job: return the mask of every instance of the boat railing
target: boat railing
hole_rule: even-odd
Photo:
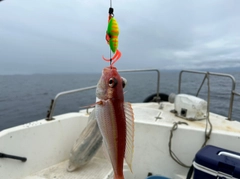
[[[216,76],[229,78],[231,80],[232,84],[231,92],[230,97],[230,101],[228,115],[228,120],[232,120],[232,113],[234,97],[236,95],[240,96],[240,93],[237,93],[235,90],[236,86],[236,82],[234,77],[233,76],[229,74],[219,73],[210,72],[196,71],[186,70],[182,70],[181,72],[180,70],[178,85],[178,93],[181,93],[182,74],[185,73],[186,73],[203,74],[204,76],[203,80],[196,94],[196,96],[198,96],[201,89],[204,83],[207,78],[208,74],[210,76]],[[208,98],[210,97],[209,90],[208,92]]]
[[[239,93],[235,91],[232,92],[236,95],[239,96],[240,96],[240,93]]]
[[[52,120],[54,119],[53,116],[57,100],[60,98],[58,97],[64,96],[70,94],[77,93],[88,90],[94,89],[97,87],[95,86],[91,86],[89,87],[76,89],[67,91],[61,92],[56,95],[54,99],[51,100],[51,103],[49,109],[47,113],[46,120]],[[160,101],[159,91],[160,87],[160,71],[157,69],[131,69],[129,70],[118,70],[119,73],[132,72],[148,72],[153,71],[157,72],[157,88],[156,97],[156,101]]]

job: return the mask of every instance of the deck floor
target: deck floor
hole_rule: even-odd
[[[110,175],[112,170],[111,164],[105,159],[94,157],[90,163],[82,168],[72,172],[68,172],[66,169],[68,165],[68,160],[65,161],[45,169],[34,174],[23,178],[24,179],[103,179]],[[93,177],[93,173],[95,174]]]

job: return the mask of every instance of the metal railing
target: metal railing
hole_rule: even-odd
[[[234,94],[238,96],[240,96],[240,93],[233,91]]]
[[[91,86],[89,87],[83,88],[72,90],[61,92],[56,95],[54,99],[51,100],[50,108],[49,109],[47,113],[46,120],[53,120],[53,116],[57,100],[59,99],[59,97],[66,95],[80,92],[88,90],[94,89],[97,87],[95,86]],[[159,92],[160,88],[160,71],[157,69],[136,69],[134,70],[118,70],[119,73],[126,72],[145,72],[156,71],[157,73],[157,90],[156,95],[157,93],[156,99],[159,100],[160,100]]]
[[[96,88],[96,86],[92,86],[90,87],[83,88],[72,90],[66,91],[58,93],[55,97],[55,98],[51,100],[51,102],[49,110],[48,109],[46,120],[53,120],[53,118],[52,117],[55,109],[56,103],[59,97],[62,96],[75,93],[84,91]]]
[[[236,92],[235,90],[236,84],[235,79],[232,75],[220,73],[206,72],[200,71],[182,70],[179,75],[178,88],[178,93],[181,93],[182,73],[190,73],[201,74],[205,75],[203,80],[197,92],[196,96],[198,96],[201,89],[207,77],[207,75],[211,76],[217,76],[226,77],[230,79],[231,79],[232,83],[231,95],[230,100],[228,116],[228,120],[231,120],[232,116],[233,103],[234,99],[234,95],[240,96],[240,93]],[[94,89],[97,87],[95,86],[91,86],[89,87],[72,90],[61,92],[56,95],[54,99],[51,100],[51,104],[47,114],[46,120],[52,120],[52,119],[57,101],[59,97],[66,95],[80,92],[88,90]],[[120,73],[131,72],[148,72],[153,71],[157,72],[157,86],[156,99],[159,100],[160,100],[160,71],[157,69],[139,69],[133,70],[129,69],[131,70],[121,70],[117,71]]]
[[[240,97],[240,93],[235,92],[236,83],[235,79],[232,75],[220,73],[207,72],[197,71],[186,70],[182,70],[179,75],[178,88],[178,93],[181,93],[181,87],[182,75],[185,71],[185,73],[190,73],[201,74],[205,75],[203,80],[197,92],[196,96],[198,96],[199,93],[204,83],[207,76],[207,75],[212,76],[210,75],[215,76],[225,77],[231,79],[232,83],[232,85],[230,101],[228,115],[228,120],[231,120],[232,116],[232,112],[234,97],[234,95],[239,95]],[[210,96],[209,92],[208,91],[208,96]]]

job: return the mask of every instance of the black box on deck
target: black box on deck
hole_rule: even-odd
[[[194,179],[240,179],[240,153],[235,152],[221,148],[209,145],[203,148],[197,153],[195,157],[195,161],[193,162],[194,168]]]

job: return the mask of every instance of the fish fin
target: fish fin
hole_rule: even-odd
[[[95,107],[96,103],[93,104],[85,106],[80,106],[79,108],[81,109],[86,108],[90,108]]]
[[[77,169],[77,167],[72,164],[69,163],[68,168],[67,166],[67,171],[70,172],[71,172]]]
[[[131,106],[131,103],[127,102],[125,102],[124,105],[124,109],[126,120],[126,130],[127,128],[126,137],[126,141],[125,158],[126,162],[128,165],[132,173],[132,163],[134,148],[134,115],[133,110]]]
[[[91,112],[88,118],[88,123],[90,123],[92,121],[96,120],[96,116],[95,107]]]
[[[106,147],[106,143],[103,139],[102,148],[103,154],[106,159],[110,162],[111,162],[108,152]]]
[[[78,107],[81,109],[84,108],[88,108],[95,107],[97,105],[95,104],[102,105],[103,103],[103,101],[99,100],[101,101],[97,101],[97,102],[90,105]]]

